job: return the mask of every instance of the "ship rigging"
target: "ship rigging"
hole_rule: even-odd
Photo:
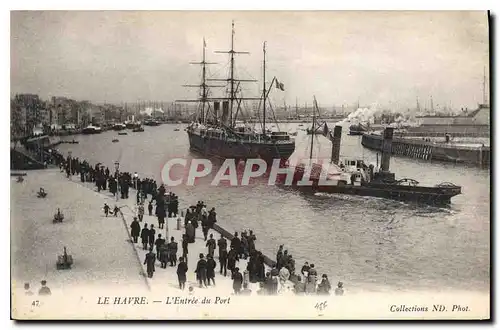
[[[240,83],[253,82],[257,80],[235,79],[235,55],[250,53],[234,51],[234,21],[232,25],[231,47],[230,51],[216,51],[216,53],[228,53],[230,58],[230,67],[228,79],[207,78],[206,66],[214,63],[206,61],[206,43],[203,39],[203,56],[202,61],[193,63],[202,65],[202,82],[198,85],[183,85],[187,87],[200,87],[200,98],[196,100],[185,100],[177,102],[197,102],[199,106],[196,119],[187,129],[191,149],[206,155],[238,159],[261,158],[269,162],[275,160],[286,161],[295,150],[295,142],[288,132],[270,132],[266,130],[267,106],[268,96],[273,86],[280,90],[284,90],[283,84],[274,77],[270,85],[266,86],[266,45],[264,41],[263,52],[264,57],[263,66],[263,85],[262,94],[260,98],[242,97]],[[237,119],[242,107],[242,103],[247,100],[259,100],[262,105],[262,130],[258,131],[249,127],[237,127]],[[226,82],[229,90],[227,97],[211,97],[209,87],[225,87],[221,85],[208,85],[206,81],[213,81]],[[222,102],[222,114],[220,114],[220,108]]]

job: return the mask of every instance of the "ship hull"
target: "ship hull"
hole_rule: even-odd
[[[279,143],[271,143],[273,142],[264,143],[237,141],[230,141],[206,137],[202,137],[199,135],[188,132],[190,147],[191,150],[195,151],[207,156],[213,156],[228,159],[240,159],[242,160],[254,158],[260,158],[268,161],[272,161],[275,159],[288,160],[295,150],[295,142]]]
[[[294,175],[292,187],[302,191],[308,191],[312,193],[320,192],[322,193],[351,195],[375,197],[413,203],[432,205],[447,205],[451,203],[451,198],[462,193],[460,187],[452,188],[428,187],[418,186],[413,187],[409,186],[404,186],[393,184],[374,184],[370,183],[359,185],[344,184],[330,185],[320,185],[317,180],[309,179],[314,183],[310,186],[298,186],[297,182],[300,178]],[[283,184],[285,177],[282,175],[278,177],[279,183]]]

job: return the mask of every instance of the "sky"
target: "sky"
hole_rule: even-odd
[[[262,87],[263,41],[267,46],[266,79],[268,83],[275,77],[286,86],[284,93],[274,88],[271,95],[274,104],[311,104],[314,95],[322,107],[346,104],[378,105],[402,109],[415,108],[417,96],[421,107],[430,107],[431,95],[435,107],[450,106],[475,108],[483,98],[483,69],[489,79],[489,41],[487,12],[477,11],[401,12],[365,11],[233,11],[212,11],[12,11],[11,16],[11,96],[20,93],[35,93],[46,99],[52,96],[62,96],[95,102],[121,103],[146,100],[171,101],[197,98],[197,89],[181,87],[185,84],[200,84],[200,66],[188,64],[201,59],[205,37],[207,60],[218,63],[210,66],[210,77],[227,78],[228,55],[213,52],[230,49],[232,19],[235,25],[235,51],[250,51],[250,55],[236,55],[236,72],[239,79],[258,79],[259,83],[243,83],[243,97],[257,97]],[[221,88],[213,88],[213,96],[222,96]]]

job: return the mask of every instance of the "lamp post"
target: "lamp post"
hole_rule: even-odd
[[[119,165],[120,165],[118,161],[115,161],[114,166],[115,164],[115,174],[117,186],[116,187],[116,201],[118,201],[119,185]]]

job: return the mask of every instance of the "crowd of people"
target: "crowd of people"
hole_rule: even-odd
[[[305,263],[298,274],[296,270],[295,261],[292,255],[280,244],[276,257],[276,262],[272,262],[260,251],[256,248],[256,236],[252,230],[226,235],[229,239],[229,243],[222,233],[217,240],[209,232],[218,220],[214,206],[209,210],[204,202],[200,201],[186,209],[184,220],[184,231],[181,242],[182,253],[178,259],[178,244],[173,237],[168,238],[156,233],[155,225],[146,223],[141,227],[145,212],[143,203],[148,202],[148,215],[153,216],[153,203],[155,207],[154,213],[158,221],[158,229],[164,228],[166,218],[179,216],[179,201],[177,196],[171,192],[167,194],[165,185],[158,186],[155,180],[150,178],[140,179],[136,173],[118,172],[113,173],[99,163],[93,166],[86,161],[81,161],[77,158],[65,158],[54,150],[52,154],[57,164],[68,175],[80,175],[81,182],[94,182],[99,191],[108,189],[114,196],[119,193],[122,199],[129,197],[129,189],[132,187],[136,189],[137,214],[130,225],[131,236],[134,243],[138,243],[140,238],[143,249],[147,251],[144,262],[148,278],[152,278],[155,272],[155,265],[158,260],[161,268],[176,267],[179,288],[184,290],[187,279],[189,250],[189,244],[194,244],[197,230],[200,226],[207,250],[206,254],[200,253],[194,271],[199,287],[207,287],[215,284],[215,276],[218,262],[220,276],[232,278],[234,294],[251,295],[249,283],[259,283],[258,294],[275,295],[287,290],[292,291],[299,295],[329,295],[332,288],[327,275],[322,273],[320,281],[314,264]],[[105,203],[104,210],[106,216],[112,214],[116,217],[121,211],[116,205],[113,210]],[[335,291],[336,295],[343,295],[343,283],[339,282]],[[241,270],[239,260],[247,260],[246,267]],[[266,273],[266,264],[271,268]],[[216,259],[214,251],[219,252]],[[152,198],[147,201],[149,194]]]

